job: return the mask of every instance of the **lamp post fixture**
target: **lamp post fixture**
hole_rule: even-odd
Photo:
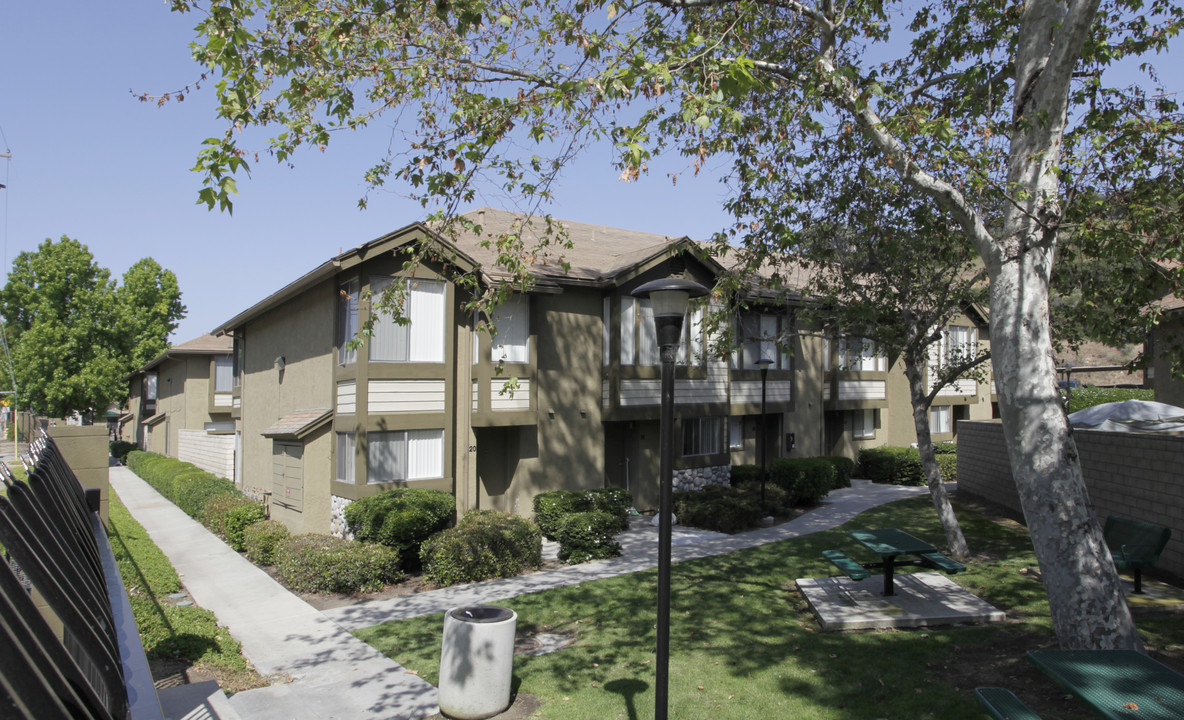
[[[760,368],[761,378],[761,414],[759,427],[758,450],[761,466],[761,489],[760,502],[762,514],[767,514],[766,495],[767,467],[767,437],[766,414],[767,377],[769,368],[775,361],[765,358],[755,361]]]
[[[662,366],[661,383],[659,509],[659,553],[657,599],[657,635],[655,681],[655,720],[666,720],[668,707],[671,547],[672,525],[672,482],[674,379],[677,353],[682,334],[683,321],[690,299],[707,295],[707,288],[691,280],[668,278],[645,283],[631,292],[634,297],[650,299],[653,313]]]

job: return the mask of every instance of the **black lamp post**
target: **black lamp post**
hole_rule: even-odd
[[[775,362],[767,358],[762,358],[755,363],[760,367],[761,379],[761,413],[758,443],[758,449],[761,465],[761,492],[760,501],[762,513],[767,514],[766,495],[767,467],[767,442],[766,409],[767,379],[769,367]]]
[[[655,686],[655,720],[666,720],[668,705],[671,548],[672,524],[672,481],[674,380],[677,352],[681,338],[683,322],[689,300],[706,295],[707,289],[694,281],[674,278],[649,281],[633,291],[632,296],[650,299],[653,313],[662,366],[661,384],[659,508],[659,541],[657,631]]]

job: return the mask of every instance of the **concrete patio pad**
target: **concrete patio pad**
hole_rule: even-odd
[[[1006,615],[941,574],[933,571],[895,575],[895,595],[882,596],[883,578],[878,574],[857,582],[847,577],[803,578],[795,581],[824,630],[843,630],[922,627],[955,624],[1002,622]]]

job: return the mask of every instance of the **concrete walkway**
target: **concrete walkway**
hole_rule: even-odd
[[[292,682],[239,693],[230,698],[229,704],[240,717],[255,720],[412,720],[437,713],[435,688],[355,638],[348,631],[388,621],[441,612],[457,605],[495,602],[523,594],[649,569],[657,565],[657,529],[651,527],[622,534],[623,556],[524,576],[465,585],[320,612],[287,590],[169,502],[127,468],[113,467],[110,474],[112,488],[173,564],[195,603],[213,612],[243,646],[243,652],[262,675],[285,674]],[[832,492],[821,506],[785,524],[733,536],[675,527],[673,554],[675,562],[721,554],[830,529],[877,505],[927,493],[926,488],[888,486],[855,481],[852,488]],[[237,720],[207,707],[206,717]]]

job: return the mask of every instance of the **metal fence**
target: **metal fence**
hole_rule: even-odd
[[[5,491],[0,497],[0,542],[7,562],[0,563],[0,667],[0,717],[45,720],[154,720],[162,715],[127,598],[103,525],[98,517],[99,490],[84,490],[51,438],[43,434],[30,445],[27,481],[17,481],[1,462],[0,469]]]

